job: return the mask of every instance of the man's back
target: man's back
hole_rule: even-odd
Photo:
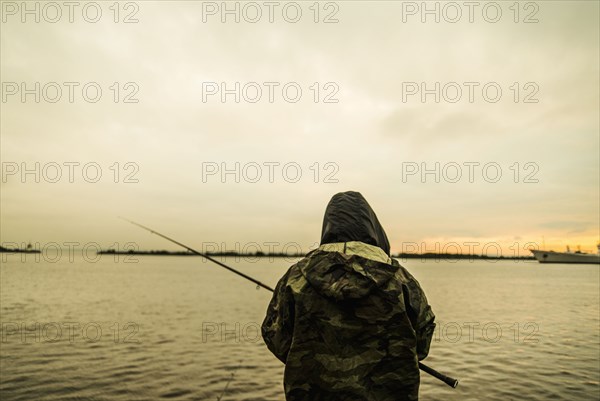
[[[380,247],[360,241],[326,243],[290,268],[278,284],[263,324],[263,337],[270,350],[285,364],[284,386],[287,400],[377,401],[417,400],[419,383],[418,359],[427,355],[434,326],[434,316],[419,285],[413,277]]]

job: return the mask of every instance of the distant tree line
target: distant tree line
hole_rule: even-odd
[[[453,259],[460,260],[471,259],[493,260],[497,259],[516,260],[534,260],[534,256],[496,256],[468,254],[436,253],[399,253],[391,255],[393,258],[402,259]],[[235,251],[220,251],[218,252],[206,252],[205,254],[209,256],[234,257],[282,257],[291,258],[296,257],[300,258],[307,255],[300,252],[296,253],[268,252],[257,251],[248,253],[243,253]],[[197,255],[189,251],[180,251],[152,250],[144,251],[134,250],[120,251],[113,249],[99,251],[98,254],[116,254],[170,256],[195,256]]]

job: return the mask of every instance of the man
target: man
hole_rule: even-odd
[[[328,204],[324,217],[320,247],[290,268],[278,283],[262,326],[262,335],[270,351],[285,364],[284,387],[287,401],[389,401],[418,400],[419,376],[418,362],[427,356],[435,324],[434,315],[420,286],[407,270],[391,258],[388,239],[375,214],[363,196],[357,192],[337,193]]]

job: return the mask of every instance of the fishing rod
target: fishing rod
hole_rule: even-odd
[[[266,289],[272,292],[275,292],[272,288],[261,282],[235,269],[230,267],[211,257],[204,253],[201,253],[189,247],[150,228],[122,217],[119,218],[139,227],[146,230],[182,247],[194,254],[201,256],[214,263],[254,283],[261,287]]]
[[[145,230],[148,231],[184,248],[194,254],[203,257],[212,262],[242,277],[271,292],[274,292],[274,289],[267,285],[231,267],[226,265],[204,253],[199,252],[192,248],[173,239],[150,228],[120,216],[119,218]],[[440,380],[449,386],[455,389],[458,385],[458,380],[445,375],[420,362],[418,364],[420,370],[421,370]]]

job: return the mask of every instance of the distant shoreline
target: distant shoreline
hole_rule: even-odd
[[[462,260],[469,259],[492,260],[535,260],[534,256],[494,256],[467,254],[429,253],[420,254],[408,253],[392,254],[392,257],[398,259],[449,259]],[[160,250],[138,251],[131,250],[127,251],[107,250],[97,251],[97,254],[104,255],[131,255],[154,256],[199,256],[193,253],[185,251],[172,251]],[[262,258],[266,257],[289,258],[303,258],[305,254],[266,253],[259,252],[255,253],[240,253],[232,251],[228,252],[207,252],[206,256],[217,257],[255,257]]]
[[[1,246],[0,247],[0,253],[21,253],[34,254],[41,253],[41,251],[40,250],[32,249],[23,249],[15,248],[13,249],[9,248],[5,248]]]
[[[160,256],[199,256],[199,255],[186,251],[172,251],[160,250],[138,251],[131,250],[127,251],[107,250],[97,251],[97,254],[104,255],[137,255]],[[232,251],[226,251],[224,252],[206,252],[206,256],[216,257],[227,256],[248,257],[296,257],[300,258],[305,256],[305,254],[295,254],[273,253],[264,253],[260,252],[254,253],[240,253]]]

